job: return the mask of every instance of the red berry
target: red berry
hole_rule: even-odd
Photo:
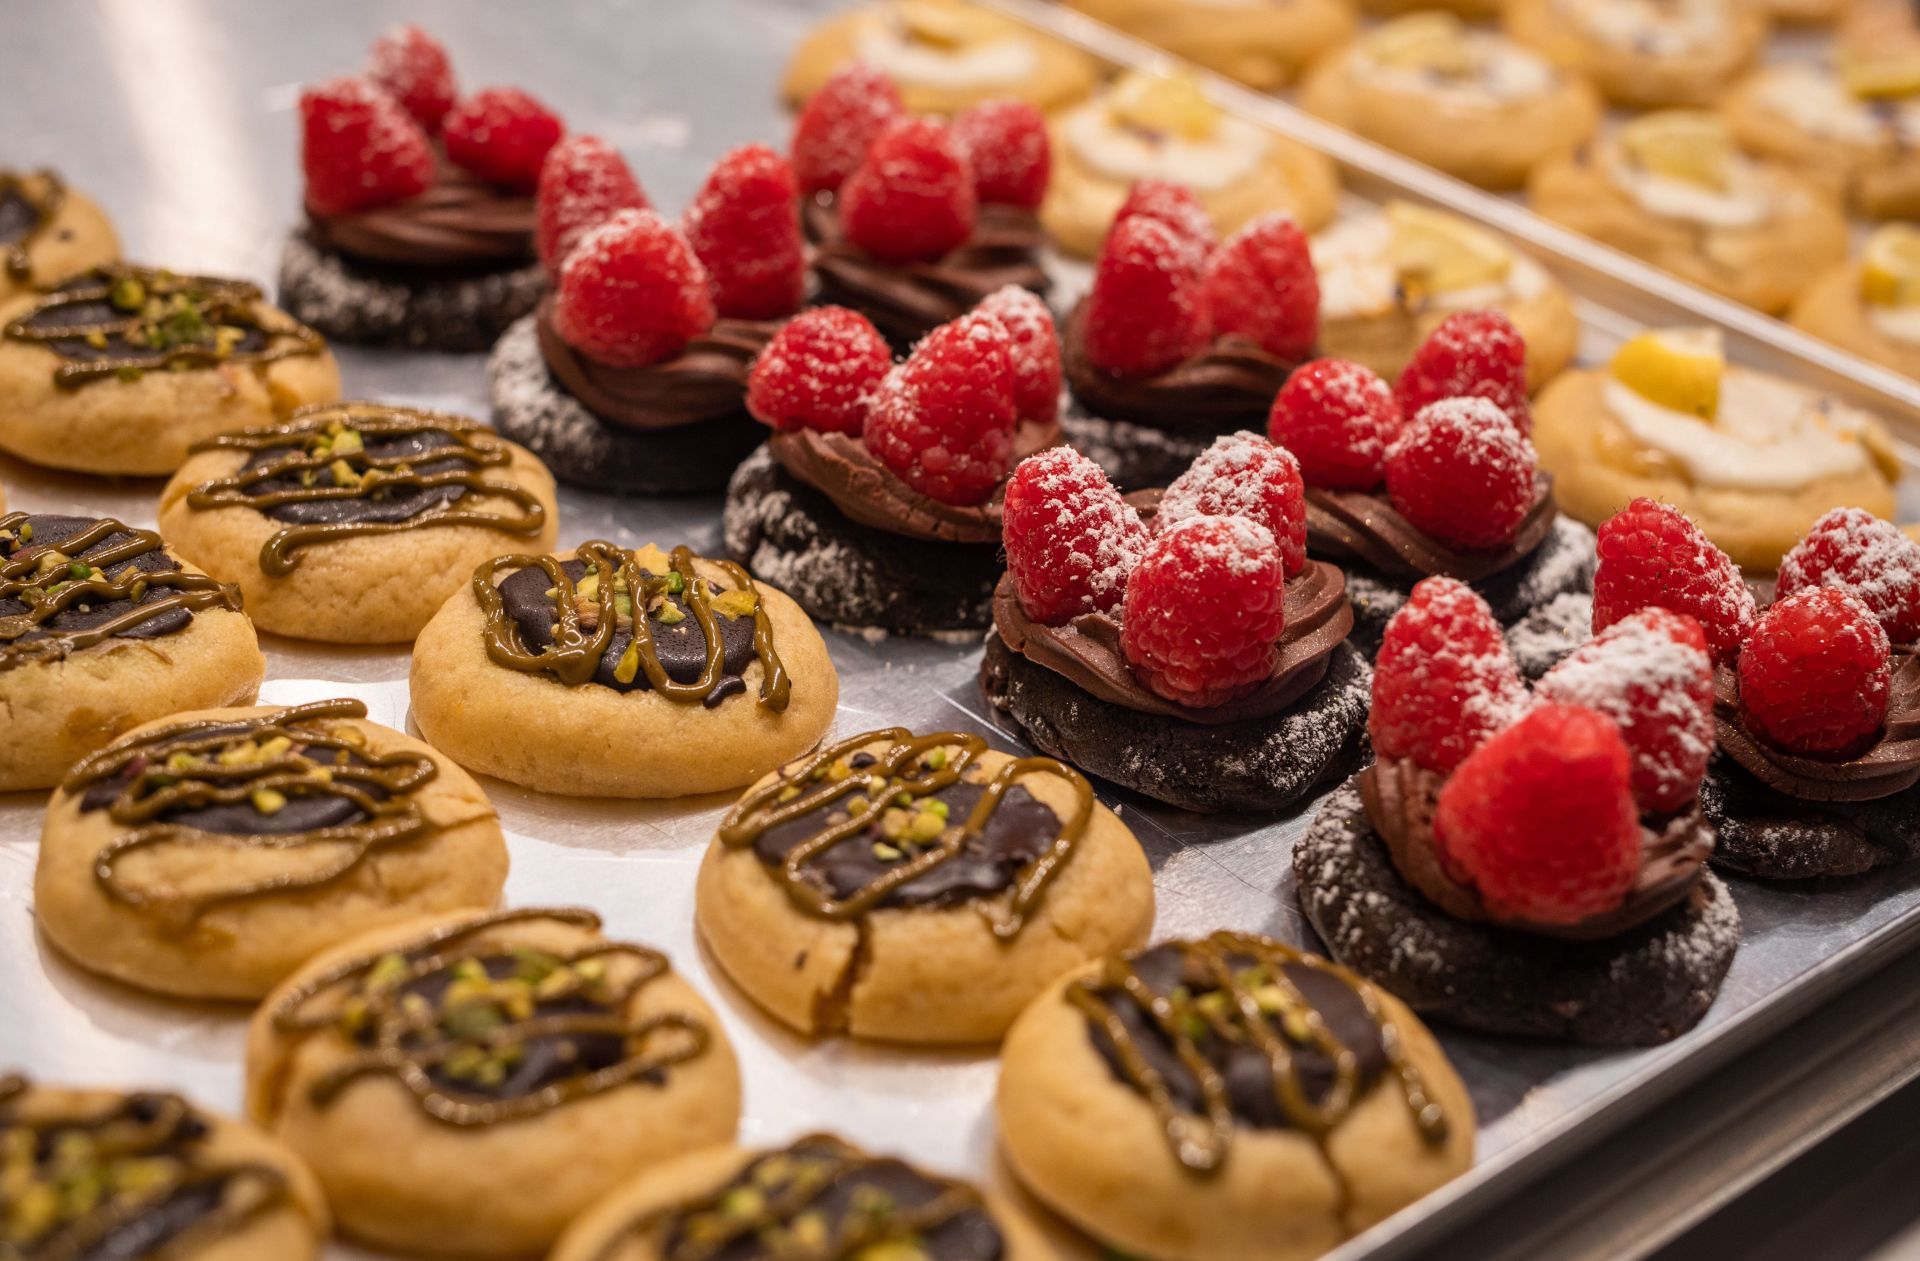
[[[882,262],[936,261],[965,243],[975,230],[977,207],[971,168],[948,128],[933,118],[902,118],[890,123],[873,144],[862,164],[841,188],[838,200],[842,230],[852,243]]]
[[[438,133],[458,94],[451,62],[443,46],[417,25],[402,25],[382,35],[373,43],[365,77],[393,97],[430,135]]]
[[[557,284],[552,317],[555,331],[572,346],[594,360],[614,366],[642,366],[674,358],[695,337],[711,329],[715,316],[706,273],[683,236],[652,210],[623,210],[582,238],[563,263]]]
[[[1288,578],[1304,570],[1306,530],[1305,490],[1298,463],[1291,453],[1248,431],[1217,438],[1165,491],[1155,515],[1155,530],[1162,532],[1196,516],[1237,516],[1252,520],[1267,528],[1280,549]]]
[[[1411,417],[1430,403],[1453,397],[1485,397],[1504,409],[1526,437],[1531,433],[1531,413],[1527,390],[1525,340],[1503,314],[1494,310],[1459,311],[1446,317],[1416,352],[1397,382],[1396,391],[1402,414]]]
[[[1452,578],[1428,577],[1414,587],[1407,603],[1388,623],[1375,667],[1369,729],[1376,753],[1383,758],[1407,758],[1435,773],[1448,774],[1486,739],[1526,709],[1529,699],[1500,627],[1484,600],[1468,586]]]
[[[1910,644],[1920,639],[1920,544],[1891,523],[1858,508],[1840,508],[1826,513],[1785,557],[1779,569],[1777,592],[1781,597],[1812,586],[1832,586],[1853,595],[1879,618],[1893,644]]]
[[[834,191],[860,166],[872,144],[887,124],[906,113],[901,95],[891,79],[864,64],[854,63],[835,73],[807,102],[798,119],[791,146],[793,166],[803,192]]]
[[[1736,566],[1690,520],[1673,507],[1643,498],[1634,501],[1599,527],[1592,627],[1596,633],[1645,607],[1661,607],[1693,616],[1704,629],[1715,665],[1731,664],[1755,622],[1755,603]]]
[[[536,246],[539,258],[549,271],[556,271],[578,239],[622,209],[648,209],[651,204],[622,155],[607,142],[596,136],[577,134],[562,139],[546,154],[536,196],[537,217]]]
[[[1434,838],[1442,863],[1474,885],[1491,916],[1548,925],[1568,925],[1619,908],[1639,876],[1644,840],[1630,786],[1632,762],[1616,724],[1602,712],[1575,706],[1548,703],[1491,738],[1461,765],[1441,790],[1433,819]]]
[[[537,188],[545,158],[564,133],[562,120],[532,96],[516,88],[487,88],[458,103],[444,119],[444,146],[449,160],[487,182],[530,194]]]
[[[1144,179],[1136,182],[1118,211],[1109,232],[1130,218],[1141,217],[1156,219],[1170,227],[1189,246],[1187,257],[1194,270],[1200,269],[1217,246],[1217,234],[1212,218],[1197,196],[1185,186],[1157,179]]]
[[[1471,549],[1495,548],[1510,542],[1535,503],[1536,456],[1530,443],[1501,408],[1482,398],[1454,398],[1431,404],[1414,416],[1389,443],[1385,459],[1386,487],[1393,507],[1417,529],[1450,545]]]
[[[1889,640],[1877,617],[1855,597],[1833,587],[1812,587],[1778,601],[1761,614],[1738,660],[1741,713],[1750,731],[1785,750],[1817,758],[1844,759],[1859,753],[1874,741],[1886,720],[1891,672]]]
[[[1715,742],[1712,669],[1703,629],[1692,616],[1650,607],[1610,626],[1555,666],[1537,685],[1542,699],[1599,710],[1615,721],[1633,757],[1633,792],[1641,811],[1660,815],[1678,810],[1695,799]]]
[[[1257,218],[1229,239],[1209,260],[1206,283],[1207,299],[1216,334],[1237,334],[1255,340],[1269,355],[1293,363],[1310,356],[1318,337],[1319,288],[1305,235],[1288,215],[1277,213]]]
[[[1162,371],[1203,349],[1211,337],[1203,287],[1188,263],[1189,245],[1162,221],[1138,215],[1117,223],[1105,242],[1084,312],[1085,350],[1093,365],[1118,376],[1148,376]]]
[[[361,79],[341,78],[304,90],[300,99],[303,139],[302,157],[308,208],[321,215],[343,215],[405,200],[424,192],[434,181],[434,159],[430,142],[417,123],[388,95]]]
[[[1390,386],[1363,365],[1342,360],[1320,358],[1294,371],[1277,397],[1269,421],[1269,436],[1297,456],[1305,483],[1321,489],[1367,491],[1380,485],[1385,476],[1385,447],[1400,428],[1401,416]]]
[[[1121,648],[1140,679],[1158,696],[1198,709],[1218,705],[1258,687],[1270,674],[1276,645],[1285,628],[1283,559],[1270,533],[1258,523],[1239,517],[1196,517],[1156,537],[1127,577]]]
[[[1060,345],[1053,318],[1044,301],[1032,292],[1011,284],[989,295],[976,309],[999,319],[1010,333],[1018,414],[1023,421],[1050,424],[1058,421],[1062,383],[1062,371]]]
[[[998,99],[977,105],[959,114],[953,122],[953,135],[972,166],[978,200],[983,204],[1002,204],[1036,211],[1046,196],[1051,174],[1051,147],[1044,116],[1030,103]]]
[[[985,503],[1007,472],[1017,420],[1010,336],[997,318],[975,312],[932,331],[884,381],[863,430],[870,451],[915,490],[947,504]]]
[[[854,434],[861,433],[869,407],[893,364],[888,343],[865,316],[844,307],[826,306],[804,312],[787,322],[759,355],[749,375],[747,407],[756,418],[780,431],[807,429]]]
[[[806,278],[805,248],[797,207],[797,186],[788,162],[767,145],[748,145],[731,151],[717,163],[682,219],[682,229],[711,278],[717,311],[725,318],[767,321],[793,313],[803,302]]]
[[[1123,499],[1097,464],[1068,446],[1050,448],[1022,461],[1009,480],[1004,500],[1003,541],[1014,586],[1027,616],[1046,625],[1061,625],[1084,613],[1118,611],[1125,593],[1128,576],[1147,548],[1149,535],[1136,510]]]

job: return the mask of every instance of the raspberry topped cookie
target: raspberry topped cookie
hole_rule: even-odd
[[[72,274],[113,261],[119,254],[118,240],[110,221],[92,200],[70,188],[58,172],[48,169],[25,171],[0,167],[0,302],[52,284]]]

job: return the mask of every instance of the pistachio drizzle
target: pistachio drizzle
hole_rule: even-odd
[[[1398,1028],[1385,1013],[1372,986],[1344,968],[1266,937],[1221,930],[1202,940],[1172,943],[1187,965],[1195,965],[1214,985],[1207,993],[1160,993],[1139,974],[1129,956],[1110,956],[1097,974],[1072,982],[1065,995],[1106,1037],[1129,1084],[1147,1098],[1162,1121],[1173,1154],[1186,1168],[1202,1174],[1216,1172],[1227,1158],[1235,1122],[1225,1077],[1201,1048],[1203,1039],[1255,1047],[1270,1065],[1275,1101],[1293,1126],[1320,1141],[1345,1119],[1363,1095],[1359,1056],[1336,1036],[1322,1015],[1285,973],[1288,966],[1309,967],[1350,987],[1378,1031],[1385,1055],[1425,1141],[1434,1145],[1445,1139],[1449,1122],[1407,1057]],[[1115,990],[1146,1013],[1200,1089],[1203,1110],[1189,1113],[1179,1105],[1165,1076],[1156,1069],[1114,1007]],[[1334,1066],[1335,1082],[1320,1102],[1310,1100],[1295,1048],[1313,1048]]]
[[[43,168],[26,175],[13,170],[0,170],[0,205],[15,197],[32,211],[32,221],[21,236],[0,246],[4,251],[4,267],[9,280],[23,284],[31,280],[33,268],[29,252],[37,237],[50,226],[65,201],[66,188],[62,179],[54,170]],[[43,191],[37,196],[28,187],[29,178],[39,182]]]
[[[429,1117],[464,1129],[523,1120],[631,1083],[659,1080],[668,1068],[703,1055],[712,1037],[705,1023],[691,1014],[672,1012],[644,1015],[628,1011],[645,987],[671,970],[664,954],[635,944],[602,941],[559,955],[515,943],[501,929],[538,920],[597,932],[601,919],[585,909],[528,909],[495,912],[436,929],[415,941],[336,965],[283,997],[268,1017],[277,1033],[302,1034],[330,1030],[364,1048],[311,1084],[313,1104],[325,1108],[361,1077],[385,1074],[398,1079]],[[502,1094],[501,1085],[541,1046],[557,1047],[558,1077],[544,1076],[525,1093]],[[579,1046],[591,1038],[617,1042],[618,1057],[601,1067],[579,1064]]]
[[[1094,802],[1091,787],[1077,771],[1051,758],[1013,758],[991,777],[967,819],[956,824],[941,813],[920,810],[906,825],[883,873],[856,892],[838,900],[808,877],[807,865],[838,845],[858,840],[871,829],[875,811],[906,807],[959,781],[988,746],[978,734],[943,732],[917,737],[904,727],[859,734],[827,747],[741,799],[722,822],[718,837],[729,848],[750,846],[768,830],[818,810],[828,809],[825,828],[789,851],[780,868],[781,883],[792,900],[808,913],[829,920],[854,920],[879,906],[892,892],[953,859],[979,837],[1016,782],[1025,775],[1050,774],[1067,783],[1077,797],[1074,812],[1047,849],[1023,867],[1006,897],[979,904],[997,938],[1008,941],[1020,932],[1051,881],[1069,861],[1090,820]],[[884,752],[858,755],[858,750],[886,741]],[[934,820],[922,833],[916,826],[924,815]],[[829,810],[832,803],[846,799],[846,811]]]
[[[489,656],[496,664],[527,673],[550,673],[570,687],[590,682],[608,650],[617,627],[630,627],[632,638],[615,671],[623,683],[643,672],[652,690],[678,703],[704,703],[725,672],[725,649],[716,616],[744,616],[722,602],[738,595],[750,608],[754,623],[753,649],[763,669],[758,703],[771,711],[783,711],[789,702],[792,683],[776,650],[771,623],[756,586],[743,568],[727,560],[708,561],[728,575],[732,588],[718,593],[698,575],[695,555],[684,545],[672,550],[669,573],[655,574],[640,567],[637,553],[603,540],[581,543],[575,554],[587,565],[587,574],[577,585],[556,556],[510,555],[481,564],[475,571],[472,587],[485,619],[483,638]],[[704,637],[706,664],[698,680],[679,683],[668,676],[655,647],[649,611],[672,596],[683,597]],[[535,652],[524,647],[495,581],[497,575],[536,567],[548,576],[555,620],[552,645]],[[581,611],[584,601],[593,609],[589,626]]]
[[[318,355],[325,349],[324,339],[314,330],[265,304],[261,289],[248,282],[180,274],[112,262],[75,277],[46,294],[4,327],[7,338],[44,346],[66,361],[53,374],[56,386],[70,390],[107,378],[134,381],[149,370],[183,371],[229,364],[267,365],[292,356]]]
[[[394,408],[368,403],[318,404],[301,409],[286,423],[225,434],[196,442],[190,450],[226,449],[276,453],[274,457],[194,487],[185,499],[196,510],[238,507],[262,511],[285,504],[375,498],[390,490],[458,488],[460,499],[469,494],[506,499],[518,513],[456,508],[451,500],[400,521],[345,521],[290,524],[275,532],[260,549],[259,564],[264,573],[278,578],[298,566],[298,549],[359,535],[387,535],[426,527],[467,525],[518,535],[538,534],[546,522],[546,509],[532,490],[509,480],[487,480],[484,470],[512,464],[509,447],[490,431],[464,417],[422,410]],[[418,456],[375,456],[365,450],[367,440],[404,438],[422,434],[443,435],[451,444]],[[457,467],[422,472],[413,466],[453,462]],[[260,484],[287,478],[299,485],[260,489]]]
[[[242,607],[238,587],[177,568],[161,571],[143,570],[129,563],[164,546],[157,532],[133,529],[112,518],[101,518],[80,532],[55,542],[33,540],[30,513],[16,512],[0,517],[0,599],[25,603],[26,612],[0,615],[0,671],[36,660],[59,659],[175,611],[193,612],[217,607],[237,611]],[[101,603],[128,602],[127,610],[85,629],[60,631],[49,625],[57,616]],[[118,534],[129,536],[83,561],[77,557]],[[125,566],[117,576],[107,573],[113,566]]]

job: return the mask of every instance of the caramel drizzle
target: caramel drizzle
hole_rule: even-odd
[[[870,912],[895,890],[953,859],[980,836],[1016,781],[1028,774],[1052,774],[1067,783],[1076,795],[1075,811],[1048,848],[1023,867],[1007,895],[979,905],[996,938],[1007,941],[1018,935],[1048,886],[1070,859],[1090,820],[1094,802],[1090,785],[1077,771],[1051,758],[1029,757],[1010,760],[989,780],[963,825],[946,827],[935,846],[888,870],[853,894],[839,900],[806,878],[806,865],[838,845],[863,835],[873,822],[871,814],[853,814],[800,843],[787,853],[780,869],[781,882],[789,897],[806,912],[826,920],[847,921]],[[915,738],[907,728],[896,727],[854,736],[825,748],[775,780],[743,797],[730,811],[719,828],[719,839],[731,849],[750,846],[769,830],[856,793],[867,796],[874,783],[882,784],[935,748],[958,748],[943,768],[924,767],[901,787],[917,797],[930,795],[955,783],[988,747],[982,736],[945,731]],[[872,764],[783,803],[777,798],[788,787],[809,785],[813,772],[880,740],[891,744]]]
[[[131,567],[112,577],[106,569],[164,547],[156,532],[131,528],[112,518],[102,518],[77,534],[58,541],[17,547],[0,565],[0,598],[23,601],[28,611],[0,617],[0,671],[34,660],[58,659],[124,633],[156,617],[178,610],[194,612],[217,607],[239,612],[242,600],[236,586],[181,569],[151,573]],[[139,603],[91,628],[62,632],[45,630],[50,620],[82,603],[132,602],[136,586],[143,594],[155,588],[169,588],[172,594]],[[118,532],[130,538],[86,560],[88,578],[66,578],[58,590],[48,590],[64,578],[61,570],[38,574],[41,557],[52,550],[73,559]],[[17,512],[0,517],[0,538],[15,542],[32,514]],[[41,638],[26,638],[38,630]]]
[[[497,912],[437,929],[414,942],[338,964],[286,994],[268,1016],[276,1033],[303,1034],[341,1026],[344,1014],[338,1008],[303,1014],[302,1009],[334,987],[361,983],[381,959],[396,952],[407,956],[409,970],[376,992],[359,988],[374,1035],[374,1045],[320,1076],[309,1092],[315,1106],[327,1107],[361,1077],[386,1074],[400,1081],[427,1115],[452,1127],[473,1128],[526,1119],[649,1077],[704,1054],[712,1038],[706,1024],[693,1015],[673,1012],[637,1017],[623,1011],[648,984],[671,971],[666,955],[629,943],[601,942],[555,957],[566,966],[592,959],[626,958],[638,969],[599,1012],[540,1015],[508,1023],[486,1035],[480,1044],[493,1051],[545,1037],[616,1035],[626,1039],[629,1055],[619,1063],[549,1084],[526,1095],[508,1099],[473,1099],[448,1094],[429,1073],[471,1041],[437,1034],[438,1013],[403,1002],[406,986],[464,962],[514,957],[512,944],[471,940],[485,932],[518,922],[545,921],[598,931],[601,917],[589,910],[528,908]]]
[[[138,281],[149,296],[166,297],[186,292],[202,304],[205,323],[257,330],[266,335],[267,344],[255,350],[225,349],[202,340],[164,347],[138,355],[109,355],[64,363],[54,373],[55,385],[68,390],[123,373],[202,368],[231,363],[265,366],[289,357],[317,355],[325,349],[325,341],[317,332],[278,310],[258,306],[265,298],[260,288],[248,282],[177,274],[125,264],[108,264],[88,272],[85,281],[46,294],[4,327],[7,338],[37,344],[122,336],[135,332],[148,322],[142,311],[119,311],[110,319],[37,326],[31,322],[45,312],[84,302],[111,301],[115,285],[124,280]]]
[[[4,246],[4,267],[10,280],[24,284],[30,281],[33,269],[29,251],[33,243],[50,225],[64,203],[66,191],[64,181],[52,169],[42,168],[26,176],[12,170],[0,171],[0,202],[4,202],[10,195],[17,196],[34,211],[35,220],[19,239]],[[39,180],[44,191],[37,198],[27,189],[28,178]]]
[[[94,862],[94,877],[107,896],[126,905],[169,913],[188,923],[216,905],[322,887],[354,871],[375,851],[424,837],[429,825],[411,795],[438,775],[435,760],[422,753],[372,754],[350,739],[311,724],[366,717],[367,709],[361,700],[339,699],[304,704],[242,721],[201,720],[176,723],[94,753],[75,765],[61,786],[70,796],[139,768],[106,809],[112,822],[130,830],[99,851]],[[214,845],[235,849],[289,851],[315,847],[339,847],[337,860],[308,874],[276,876],[193,897],[168,888],[144,889],[123,881],[117,867],[129,853],[172,845]],[[330,795],[351,801],[366,817],[353,823],[280,834],[234,835],[208,832],[159,817],[173,810],[246,803],[263,790],[287,795]],[[274,758],[223,766],[215,758],[222,749],[239,741],[261,742],[284,736],[297,746]],[[181,752],[203,761],[185,772],[167,769],[168,759]],[[149,765],[176,782],[143,792]],[[332,758],[314,757],[314,750],[334,754]],[[378,799],[369,786],[387,794]]]
[[[1385,1013],[1372,986],[1344,968],[1271,939],[1223,930],[1201,941],[1176,943],[1185,963],[1197,962],[1231,1002],[1228,1013],[1212,1014],[1193,999],[1160,994],[1140,976],[1127,956],[1111,956],[1096,976],[1082,978],[1068,987],[1065,997],[1102,1031],[1118,1057],[1130,1086],[1146,1096],[1160,1118],[1175,1157],[1188,1169],[1204,1174],[1218,1171],[1228,1156],[1235,1122],[1225,1077],[1202,1053],[1189,1022],[1200,1021],[1208,1032],[1228,1043],[1249,1043],[1265,1054],[1270,1064],[1276,1101],[1292,1125],[1322,1142],[1358,1103],[1361,1070],[1357,1052],[1339,1041],[1320,1014],[1285,974],[1286,964],[1308,966],[1351,987],[1380,1033],[1383,1049],[1424,1139],[1431,1145],[1445,1140],[1449,1123],[1438,1103],[1430,1099],[1419,1073],[1407,1057],[1398,1028]],[[1179,1106],[1165,1077],[1151,1064],[1103,991],[1118,989],[1150,1016],[1201,1090],[1203,1112],[1190,1114]],[[1309,1043],[1334,1065],[1337,1081],[1318,1106],[1308,1097],[1291,1042]],[[1264,1012],[1232,961],[1249,957],[1281,993],[1281,1011],[1276,1018]]]
[[[204,1123],[182,1097],[169,1093],[137,1096],[159,1107],[152,1120],[140,1120],[131,1112],[135,1096],[122,1096],[111,1109],[94,1116],[20,1117],[0,1114],[0,1137],[25,1129],[37,1151],[49,1136],[82,1129],[96,1136],[97,1151],[107,1159],[157,1158],[178,1164],[177,1175],[143,1188],[139,1196],[108,1200],[27,1243],[0,1238],[0,1261],[74,1261],[178,1194],[217,1183],[220,1189],[218,1205],[169,1238],[154,1256],[189,1256],[288,1198],[290,1188],[281,1170],[256,1161],[228,1166],[200,1166],[185,1148],[198,1141],[188,1127]],[[25,1099],[32,1087],[17,1073],[0,1080],[0,1109],[8,1109]]]
[[[294,553],[304,547],[361,535],[389,535],[426,527],[469,525],[516,535],[537,535],[546,523],[546,508],[532,491],[514,482],[487,480],[483,470],[512,464],[511,450],[489,431],[462,417],[426,411],[401,411],[368,404],[321,404],[299,410],[288,423],[248,429],[198,441],[189,450],[228,449],[255,452],[280,449],[284,453],[266,462],[196,486],[185,500],[195,510],[235,507],[261,511],[284,504],[364,499],[383,486],[418,490],[458,485],[473,494],[508,499],[520,512],[498,514],[440,504],[399,522],[357,521],[287,525],[274,533],[260,549],[259,564],[264,573],[277,577],[291,573],[299,562]],[[309,448],[299,440],[318,432],[337,419],[362,434],[386,439],[434,432],[451,438],[456,445],[414,455],[376,457],[361,451],[342,456]],[[268,480],[320,473],[342,458],[362,479],[357,486],[305,485],[254,493],[250,489]],[[411,465],[452,459],[465,467],[434,472],[416,472]]]
[[[672,681],[659,659],[646,613],[650,601],[669,592],[669,576],[644,574],[634,553],[602,539],[582,543],[575,552],[598,577],[597,616],[592,632],[582,631],[575,586],[558,557],[520,554],[501,557],[478,566],[472,586],[485,618],[483,638],[489,656],[496,664],[527,673],[550,672],[570,687],[589,683],[611,643],[616,627],[616,576],[622,578],[632,606],[631,634],[639,666],[654,692],[678,703],[703,702],[725,673],[725,651],[708,584],[696,571],[694,554],[684,545],[673,549],[670,568],[683,577],[683,595],[705,640],[706,664],[699,678],[690,684]],[[542,568],[549,580],[555,605],[554,644],[535,652],[524,647],[495,582],[496,575],[534,567]],[[767,709],[784,712],[790,700],[791,681],[775,648],[771,623],[753,580],[741,566],[729,561],[713,560],[737,589],[755,593],[753,648],[764,670],[758,702]]]

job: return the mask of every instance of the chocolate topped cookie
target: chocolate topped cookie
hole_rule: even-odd
[[[61,175],[50,169],[26,171],[0,167],[0,303],[19,294],[42,289],[74,273],[112,261],[119,256],[118,241],[110,221],[90,199],[67,186]]]

